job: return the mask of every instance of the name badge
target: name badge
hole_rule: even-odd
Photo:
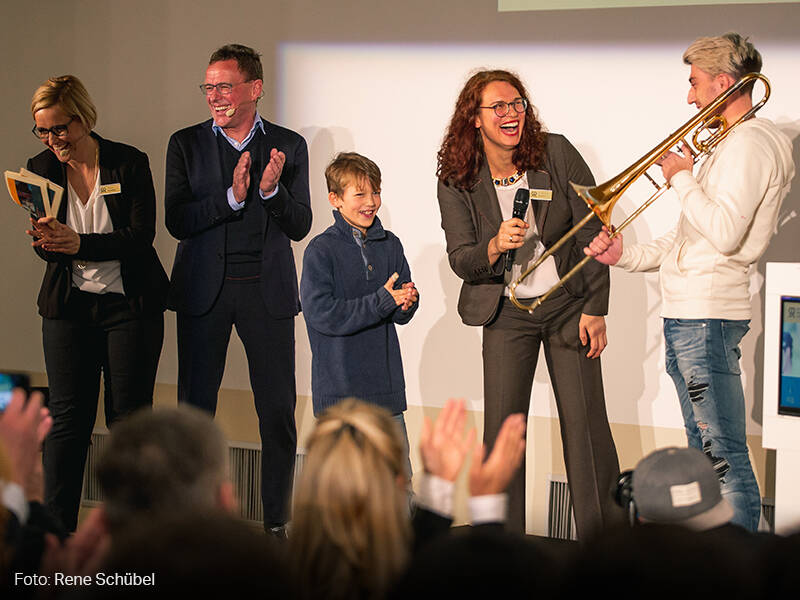
[[[531,200],[552,201],[552,190],[540,189],[529,189],[529,199]]]
[[[100,185],[100,195],[104,195],[117,194],[121,193],[121,183],[114,183],[112,184]]]

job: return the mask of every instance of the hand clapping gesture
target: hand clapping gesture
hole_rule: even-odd
[[[503,493],[520,466],[525,453],[525,437],[526,421],[523,414],[517,413],[508,416],[503,423],[489,457],[485,460],[485,447],[480,443],[475,449],[469,473],[469,487],[471,497]]]
[[[451,482],[455,480],[462,467],[466,457],[475,440],[475,429],[471,428],[466,435],[463,430],[466,419],[466,412],[463,399],[449,399],[433,424],[429,418],[425,417],[420,438],[420,450],[424,469],[428,474],[436,476]]]
[[[286,158],[284,153],[273,148],[270,154],[270,160],[263,171],[261,179],[259,183],[259,189],[262,195],[268,195],[273,193],[279,181]],[[232,187],[233,193],[236,200],[241,204],[246,200],[248,191],[250,184],[250,171],[252,160],[250,153],[245,150],[242,154],[234,169]]]
[[[455,481],[475,441],[475,429],[471,428],[465,435],[463,430],[466,419],[464,400],[449,399],[434,423],[425,417],[420,438],[420,451],[425,472],[449,481]],[[525,450],[525,438],[526,420],[523,414],[512,414],[504,421],[489,457],[484,461],[485,449],[481,443],[474,448],[469,475],[470,496],[476,496],[503,493],[523,461]]]
[[[413,282],[407,282],[403,284],[400,289],[395,289],[394,285],[399,277],[399,273],[394,272],[383,286],[392,296],[397,306],[400,306],[402,311],[407,311],[414,303],[418,301],[418,292]]]

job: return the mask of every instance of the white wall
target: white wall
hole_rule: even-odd
[[[0,147],[3,168],[17,168],[40,148],[30,130],[29,95],[47,76],[71,72],[84,79],[99,108],[98,131],[104,136],[134,144],[149,154],[158,196],[162,197],[164,152],[170,132],[208,116],[196,85],[201,82],[209,53],[231,40],[251,45],[264,53],[266,96],[259,107],[266,117],[302,132],[310,146],[314,235],[331,223],[322,173],[327,161],[339,150],[355,150],[374,158],[385,174],[381,220],[401,238],[422,298],[419,313],[400,333],[410,404],[438,406],[449,396],[465,396],[478,411],[482,405],[479,329],[462,326],[455,310],[460,281],[448,270],[435,193],[435,156],[456,96],[472,68],[507,67],[521,74],[548,130],[566,134],[584,155],[599,182],[622,170],[688,118],[695,109],[685,104],[688,70],[680,61],[681,52],[695,37],[735,29],[750,36],[765,57],[764,71],[773,82],[773,96],[762,114],[775,120],[794,140],[797,163],[800,111],[797,107],[800,8],[796,5],[631,9],[497,14],[494,0],[427,2],[257,2],[83,0],[70,2],[3,3],[4,98],[0,121],[7,142]],[[612,276],[611,314],[608,319],[610,344],[603,357],[610,420],[617,423],[681,427],[673,388],[663,369],[657,277],[613,272]],[[43,266],[27,247],[24,214],[8,202],[0,203],[6,293],[0,301],[7,343],[0,350],[0,368],[44,371],[35,301]],[[745,339],[743,363],[750,414],[748,433],[760,432],[761,265],[753,277],[754,330]],[[670,228],[676,216],[676,202],[667,195],[630,227],[626,241],[644,241]],[[795,189],[785,203],[785,221],[768,253],[769,260],[797,260],[799,193]],[[310,394],[310,354],[302,318],[297,321],[298,394]],[[170,313],[158,381],[174,384],[177,370],[174,318]],[[233,342],[223,386],[247,390],[247,373],[240,344]],[[532,407],[537,415],[555,414],[545,369],[538,370]],[[162,205],[156,246],[169,272],[176,244],[163,227]],[[644,195],[637,193],[620,201],[613,218],[617,223]],[[299,266],[305,242],[295,248]]]

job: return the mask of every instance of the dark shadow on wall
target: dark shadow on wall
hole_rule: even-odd
[[[419,374],[419,383],[423,406],[441,406],[447,398],[454,397],[475,401],[483,398],[482,350],[480,328],[463,325],[457,310],[461,281],[450,269],[447,256],[442,245],[429,245],[421,252],[417,260],[423,263],[434,263],[438,261],[441,289],[425,290],[425,310],[430,312],[445,310],[443,314],[429,330],[423,343]]]

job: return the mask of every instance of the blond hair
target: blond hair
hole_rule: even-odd
[[[329,598],[380,597],[401,572],[407,560],[410,541],[407,493],[400,483],[407,480],[404,443],[396,423],[386,410],[354,399],[347,399],[326,411],[320,418],[307,444],[308,452],[295,493],[292,529],[289,541],[295,576],[307,595]]]
[[[38,110],[58,105],[70,116],[78,119],[89,132],[94,128],[97,120],[97,113],[96,108],[86,88],[78,78],[72,75],[64,75],[57,77],[52,77],[37,88],[33,95],[31,103],[31,113],[33,117]]]
[[[683,62],[688,65],[693,65],[715,77],[720,74],[728,74],[736,81],[749,72],[760,72],[762,65],[761,55],[751,43],[736,32],[729,32],[720,36],[699,38],[692,43],[683,54]]]
[[[344,193],[346,186],[351,183],[359,184],[364,181],[369,181],[374,192],[380,192],[381,186],[381,171],[375,162],[364,156],[354,152],[340,152],[326,168],[325,174],[328,191],[340,196]]]

